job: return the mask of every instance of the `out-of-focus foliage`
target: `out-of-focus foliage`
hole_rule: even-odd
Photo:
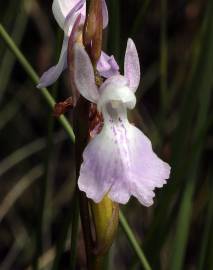
[[[110,24],[105,33],[104,47],[107,52],[113,53],[122,65],[124,51],[128,37],[132,37],[136,44],[141,61],[142,77],[141,84],[137,92],[137,109],[130,115],[131,121],[141,128],[152,140],[155,151],[172,166],[172,175],[168,184],[162,190],[158,190],[154,207],[144,208],[133,199],[123,209],[153,269],[189,270],[194,269],[202,270],[213,269],[213,186],[212,179],[213,175],[212,152],[213,142],[211,133],[213,124],[211,99],[213,76],[213,4],[211,0],[178,1],[125,0],[107,0],[110,16]],[[41,98],[38,90],[31,82],[22,68],[0,38],[0,208],[0,269],[39,269],[51,269],[52,265],[57,269],[69,269],[70,255],[70,229],[74,183],[75,183],[73,146],[62,129],[52,117],[52,113]],[[38,1],[34,0],[18,1],[9,0],[0,2],[0,18],[2,23],[39,75],[57,61],[62,39],[62,33],[51,15],[51,1]],[[130,246],[124,233],[120,229],[117,238],[109,255],[109,269],[141,269],[140,263]],[[59,102],[70,95],[67,74],[65,73],[50,90]],[[83,269],[85,262],[82,234],[79,230],[77,254],[77,269]],[[71,122],[72,113],[68,114]],[[36,259],[41,252],[40,259]]]

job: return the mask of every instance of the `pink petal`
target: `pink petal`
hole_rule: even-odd
[[[84,0],[78,0],[78,2],[70,11],[66,17],[63,28],[65,33],[69,36],[72,31],[73,28],[75,24],[76,20],[80,15],[81,17],[79,24],[84,24],[86,13],[86,1]]]
[[[54,0],[52,6],[52,11],[55,18],[57,22],[62,29],[64,29],[64,23],[66,18],[69,13],[79,2],[79,0]]]
[[[124,76],[129,79],[130,84],[130,88],[135,92],[137,89],[139,85],[140,79],[140,66],[138,54],[134,43],[132,39],[128,39],[127,47],[125,56],[124,67]]]
[[[44,73],[41,77],[39,82],[37,86],[39,88],[47,87],[54,83],[59,77],[64,69],[67,68],[67,51],[68,43],[68,39],[65,35],[63,42],[62,48],[58,64],[52,67]]]
[[[72,96],[73,106],[76,106],[78,99],[80,96],[80,95],[76,87],[74,80],[74,50],[73,50],[78,33],[78,28],[81,21],[81,14],[79,14],[74,24],[69,38],[68,47],[67,60],[68,66],[68,70],[69,80],[71,88]]]
[[[108,16],[108,11],[107,6],[105,0],[102,0],[102,8],[103,22],[103,29],[105,29],[107,27],[109,19]]]
[[[105,53],[102,50],[101,56],[98,62],[97,67],[98,72],[99,70],[100,75],[106,78],[109,78],[115,75],[118,75],[119,73],[119,67],[117,63],[114,58],[114,56],[109,56]]]
[[[117,171],[117,176],[110,190],[108,195],[112,200],[122,204],[125,203],[128,197],[127,194],[133,195],[135,197],[145,206],[151,206],[153,203],[153,198],[155,195],[153,191],[156,187],[161,187],[167,182],[164,180],[169,178],[170,168],[168,164],[159,159],[152,149],[150,140],[138,129],[131,125],[127,126],[121,124],[120,128],[116,128],[117,135],[115,136],[117,141],[116,145],[119,149],[118,151],[120,155],[117,162],[121,164],[122,172]]]
[[[83,157],[84,161],[81,167],[80,174],[78,181],[78,185],[80,190],[85,192],[88,198],[90,198],[97,203],[101,201],[104,196],[108,191],[110,189],[111,183],[114,180],[109,177],[114,174],[109,174],[109,170],[112,171],[115,169],[115,165],[113,157],[115,156],[112,149],[107,147],[106,143],[101,136],[97,135],[88,145],[83,153]],[[113,158],[108,158],[111,156]]]
[[[131,164],[131,185],[130,183],[131,194],[137,198],[143,205],[148,206],[153,205],[153,197],[155,196],[154,192],[153,192],[155,188],[160,188],[166,183],[166,179],[168,179],[170,174],[170,166],[159,158],[152,150],[152,146],[150,141],[140,130],[135,127],[131,125],[127,136],[129,140],[129,151],[132,163]]]
[[[76,18],[80,13],[82,19],[81,23],[83,24],[85,20],[86,14],[86,1],[84,0],[55,0],[53,1],[52,10],[55,18],[60,27],[65,31],[68,36],[71,31],[74,23]],[[107,6],[105,0],[102,0],[102,4],[103,24],[103,28],[106,28],[108,24],[108,11]]]
[[[99,95],[97,87],[95,83],[94,71],[89,57],[84,48],[76,44],[74,47],[74,78],[75,84],[78,90],[83,97],[90,101],[96,104],[99,98]]]
[[[121,87],[128,86],[129,84],[129,80],[123,76],[121,75],[116,75],[114,76],[113,76],[104,81],[105,82],[101,85],[100,89],[100,93],[102,93],[109,85],[113,85],[115,87]]]

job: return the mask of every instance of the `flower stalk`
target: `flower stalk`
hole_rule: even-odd
[[[87,51],[90,56],[92,62],[95,70],[98,61],[101,55],[102,42],[102,38],[103,20],[102,11],[101,0],[91,0],[89,8],[84,27],[84,31],[83,38],[84,45]]]
[[[80,208],[80,212],[84,236],[85,246],[87,257],[87,263],[88,269],[103,269],[103,257],[108,251],[112,244],[117,230],[119,217],[119,209],[118,204],[112,202],[107,196],[98,204],[88,200],[84,192],[79,192]],[[89,5],[87,5],[87,14],[83,32],[83,44],[92,62],[97,83],[99,87],[102,81],[102,80],[96,69],[97,63],[101,55],[102,41],[103,18],[102,13],[102,0],[91,0]],[[96,106],[93,105],[81,96],[74,111],[74,128],[76,136],[76,177],[79,178],[80,167],[82,163],[82,155],[85,148],[90,137],[90,132],[93,128],[95,119],[95,126],[100,125],[102,121],[98,114]],[[93,239],[91,225],[94,224],[95,234],[95,239]],[[89,114],[91,117],[91,110],[93,111],[92,115],[92,119],[89,118]],[[92,212],[92,216],[90,216],[90,208]]]

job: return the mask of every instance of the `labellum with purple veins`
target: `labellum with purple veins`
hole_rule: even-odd
[[[64,32],[64,38],[60,56],[58,64],[52,67],[44,73],[40,79],[39,83],[37,87],[40,88],[49,86],[55,82],[59,77],[63,71],[67,68],[67,57],[68,45],[69,37],[72,31],[74,25],[80,14],[80,19],[79,26],[77,31],[79,32],[76,39],[76,43],[79,39],[81,40],[82,33],[82,29],[85,22],[86,16],[86,0],[54,0],[52,6],[53,14],[57,22]],[[112,75],[119,74],[119,67],[116,62],[113,56],[109,56],[102,52],[100,59],[97,64],[97,69],[101,76],[107,78]],[[105,0],[102,0],[103,27],[106,28],[108,21],[108,12]]]
[[[89,57],[85,50],[80,46],[76,44],[74,48],[74,78],[76,86],[81,95],[88,100],[97,104],[99,111],[103,114],[104,124],[101,132],[92,139],[87,146],[83,154],[83,162],[81,166],[78,182],[79,189],[85,192],[87,197],[98,203],[107,195],[112,201],[123,204],[127,203],[131,195],[135,197],[145,206],[149,206],[153,204],[154,190],[156,187],[160,188],[165,184],[170,174],[170,166],[159,158],[153,151],[150,140],[138,129],[134,126],[130,124],[127,118],[127,109],[134,109],[136,102],[135,93],[138,87],[140,80],[140,66],[137,52],[133,41],[129,38],[125,57],[124,76],[119,75],[115,75],[109,78],[98,88],[95,83],[93,68]]]

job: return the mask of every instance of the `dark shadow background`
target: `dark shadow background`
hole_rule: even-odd
[[[213,146],[212,129],[213,122],[212,105],[213,61],[213,4],[209,1],[196,0],[192,1],[179,0],[167,1],[135,0],[107,0],[110,17],[109,26],[104,34],[104,50],[110,54],[114,54],[122,69],[125,49],[128,36],[134,39],[139,54],[142,72],[141,84],[137,92],[137,107],[130,115],[131,122],[142,129],[145,134],[152,140],[154,150],[163,159],[172,165],[172,176],[167,185],[156,192],[155,205],[147,209],[143,207],[134,199],[122,208],[153,269],[158,270],[162,269],[175,270],[213,269],[213,223],[212,150]],[[0,198],[0,269],[22,270],[34,265],[36,250],[42,246],[43,254],[39,260],[40,269],[51,269],[55,257],[55,248],[65,242],[62,254],[58,258],[58,269],[69,269],[70,226],[74,185],[75,181],[73,145],[48,108],[39,91],[32,83],[21,66],[7,49],[0,37]],[[57,61],[63,35],[53,18],[51,10],[52,1],[17,1],[9,0],[0,2],[0,21],[13,38],[18,46],[37,72],[40,75]],[[138,259],[127,240],[123,231],[119,229],[117,237],[109,256],[109,269],[142,269]],[[66,71],[59,81],[49,89],[59,102],[71,95]],[[79,233],[77,269],[85,269],[85,258],[81,229]],[[45,195],[44,224],[43,233],[39,232],[44,194]],[[66,115],[72,120],[72,111]],[[52,125],[55,130],[51,136]],[[42,241],[37,240],[40,234]]]

